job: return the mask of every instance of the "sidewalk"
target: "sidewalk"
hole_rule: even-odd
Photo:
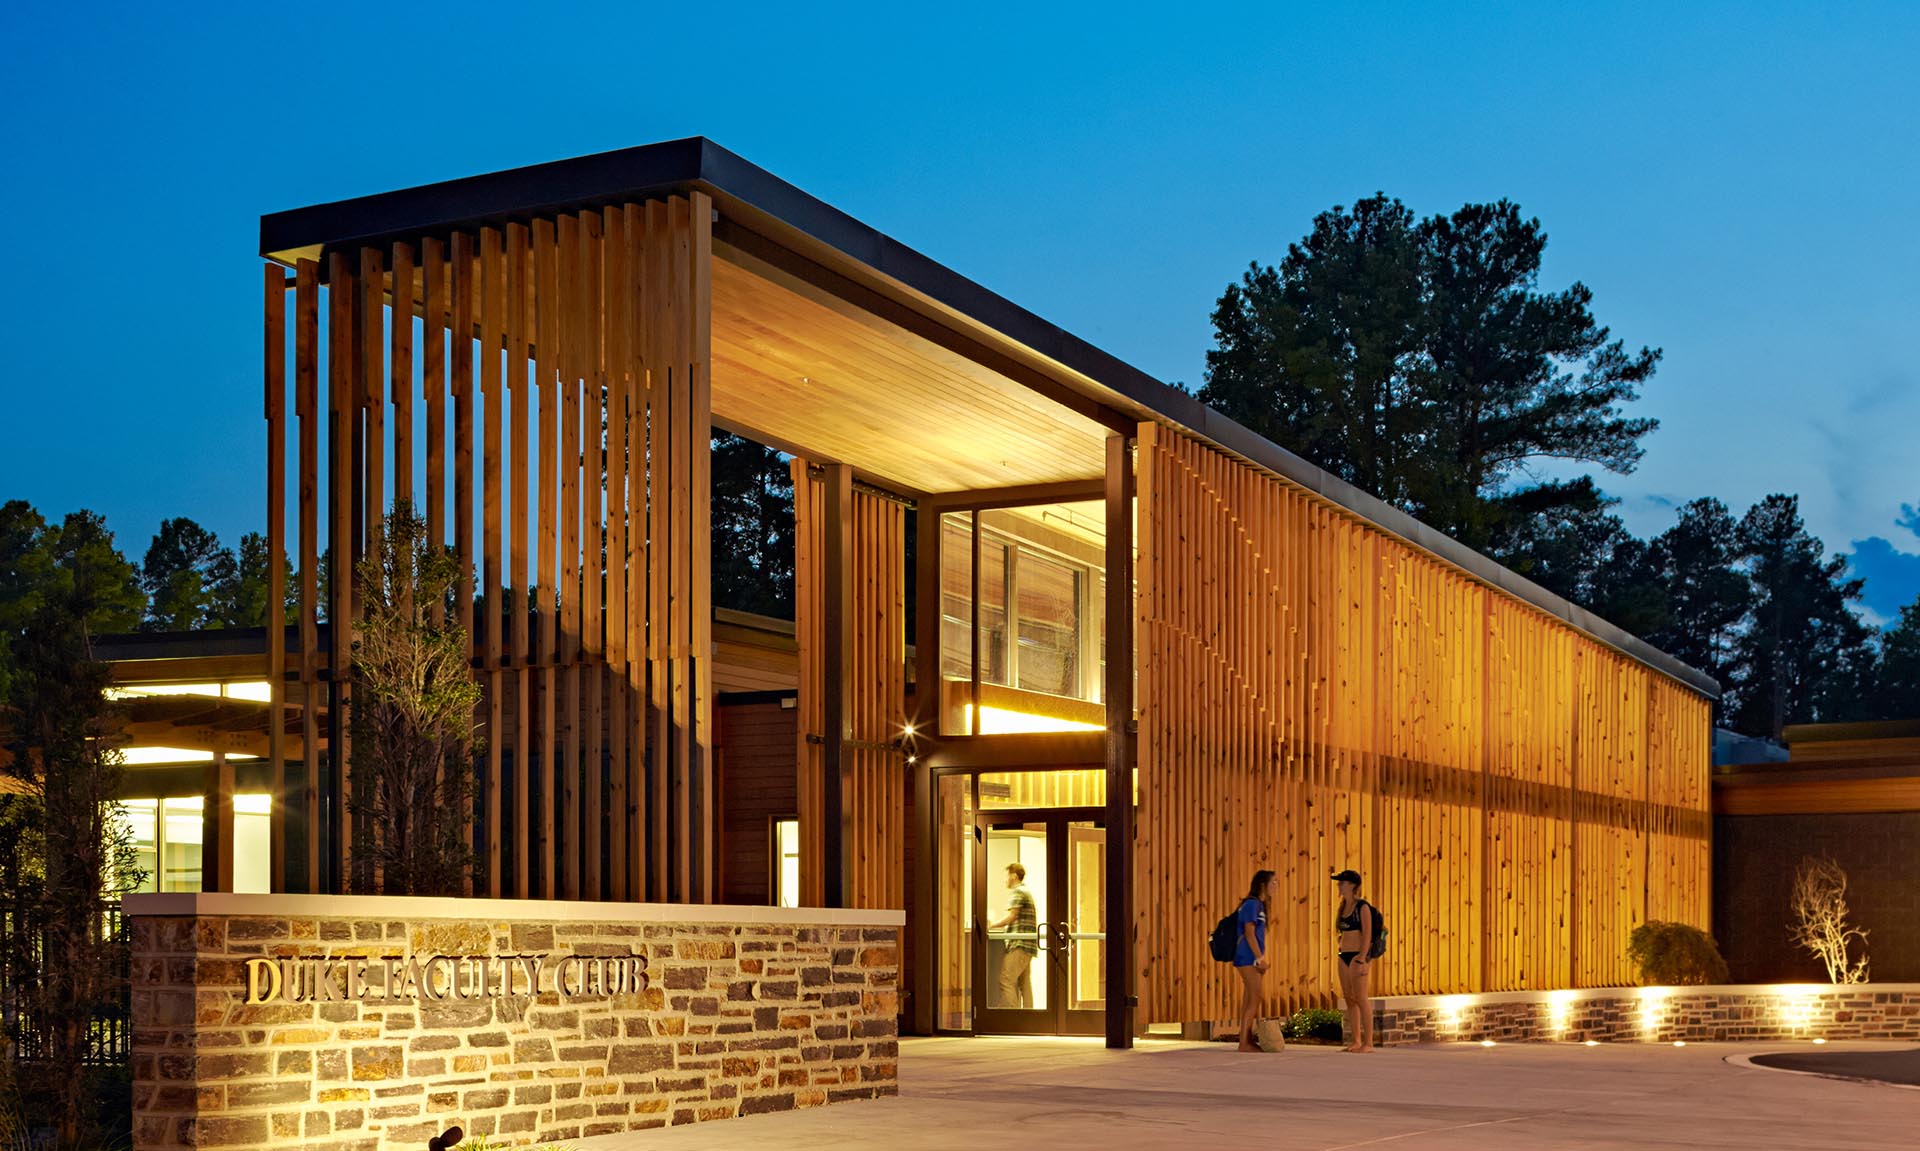
[[[1372,1146],[1533,1151],[1548,1147],[1800,1149],[1831,1146],[1912,1151],[1920,1137],[1920,1092],[1730,1065],[1727,1056],[1798,1048],[1788,1044],[1606,1045],[1595,1047],[1519,1044],[1488,1047],[1449,1045],[1386,1049],[1365,1057],[1331,1048],[1293,1047],[1279,1055],[1241,1055],[1225,1044],[1144,1043],[1133,1052],[1109,1052],[1093,1040],[936,1038],[901,1041],[899,1098],[569,1142],[574,1151],[735,1148],[756,1145],[795,1151],[868,1148],[902,1151],[1012,1144],[1055,1151],[1091,1146],[1110,1151],[1254,1140],[1264,1151],[1331,1151]],[[1820,1051],[1889,1050],[1911,1044],[1834,1043]]]

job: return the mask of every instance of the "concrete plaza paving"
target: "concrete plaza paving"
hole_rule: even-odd
[[[1388,1049],[1361,1057],[1330,1048],[1294,1046],[1283,1053],[1243,1055],[1224,1044],[1145,1042],[1132,1052],[1109,1052],[1092,1040],[935,1038],[901,1041],[899,1098],[569,1142],[574,1151],[771,1147],[796,1150],[877,1148],[895,1151],[974,1147],[1130,1149],[1238,1145],[1274,1151],[1343,1151],[1350,1148],[1471,1148],[1498,1151],[1557,1148],[1902,1149],[1920,1148],[1920,1090],[1764,1070],[1728,1063],[1727,1057],[1808,1046],[1779,1044],[1603,1045],[1441,1045]],[[1820,1051],[1891,1049],[1911,1044],[1834,1043]]]

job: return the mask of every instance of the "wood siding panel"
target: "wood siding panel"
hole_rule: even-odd
[[[852,503],[852,539],[850,693],[844,703],[850,729],[844,764],[840,765],[845,808],[852,813],[850,870],[845,878],[847,907],[896,909],[904,905],[906,870],[906,764],[901,738],[906,721],[905,548],[906,507],[900,502],[856,487]],[[809,470],[808,461],[796,457],[791,464],[795,488],[796,540],[796,631],[800,671],[796,743],[798,816],[800,820],[802,896],[809,906],[823,906],[828,898],[822,882],[826,821],[839,816],[824,803],[825,772],[837,768],[827,763],[824,652],[826,643],[825,532],[827,485]]]
[[[1388,957],[1376,967],[1377,994],[1433,994],[1628,982],[1626,937],[1653,909],[1705,927],[1707,703],[1695,694],[1303,491],[1163,427],[1142,425],[1138,458],[1141,569],[1138,574],[1139,796],[1135,870],[1138,979],[1142,1022],[1232,1018],[1239,989],[1198,943],[1261,866],[1281,872],[1284,894],[1270,913],[1274,963],[1268,1011],[1335,1003],[1332,871],[1354,866],[1392,927]]]

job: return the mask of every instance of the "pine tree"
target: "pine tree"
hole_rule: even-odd
[[[1737,534],[1739,552],[1754,590],[1752,620],[1735,645],[1740,677],[1731,717],[1740,731],[1780,738],[1785,725],[1824,720],[1819,704],[1833,677],[1842,673],[1848,654],[1864,645],[1869,631],[1848,605],[1860,597],[1863,581],[1849,577],[1845,556],[1827,556],[1821,542],[1807,531],[1799,514],[1797,497],[1775,493],[1750,509],[1740,522]]]

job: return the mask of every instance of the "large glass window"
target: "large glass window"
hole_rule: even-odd
[[[136,868],[144,874],[137,892],[196,892],[204,890],[205,798],[197,795],[122,800],[116,805],[119,816],[129,828]],[[270,890],[271,858],[270,854],[271,796],[265,793],[242,793],[234,795],[234,891],[266,893]]]
[[[1093,730],[1103,726],[1105,532],[1101,501],[1087,501],[945,514],[941,534],[942,625],[941,629],[942,731],[949,734],[994,734],[1014,731]],[[979,658],[977,698],[973,663],[976,639]]]

